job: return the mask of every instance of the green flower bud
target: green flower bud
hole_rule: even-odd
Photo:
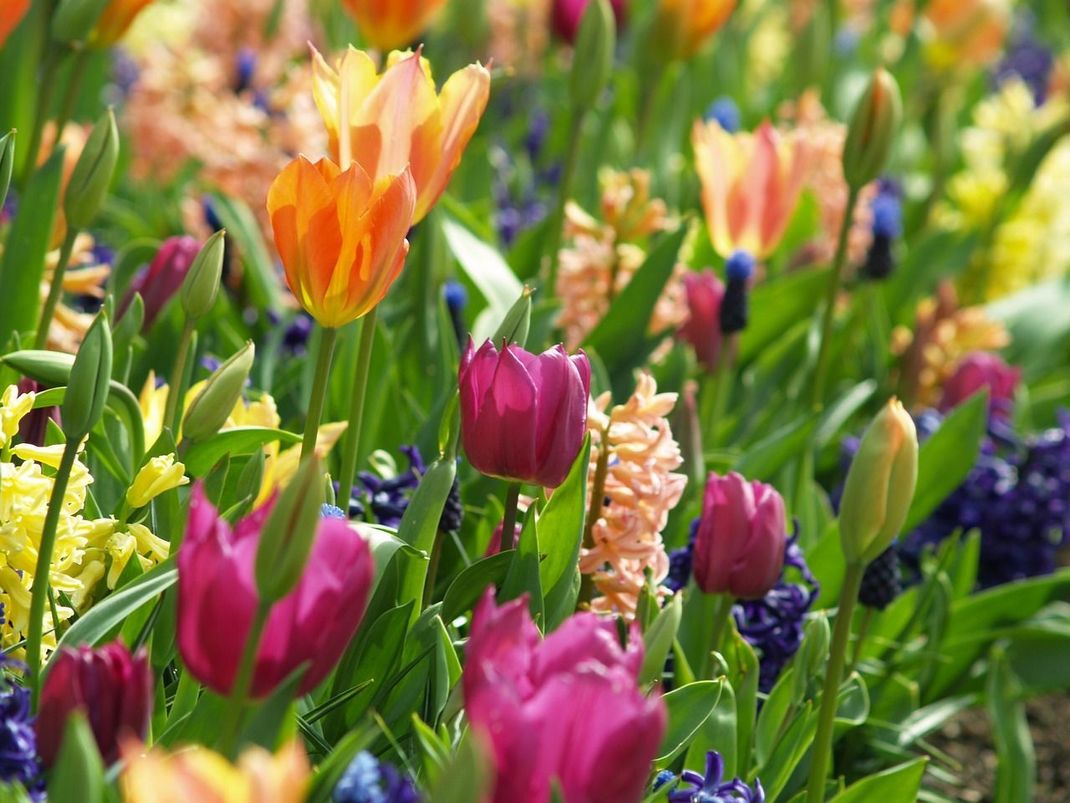
[[[87,39],[110,0],[61,0],[53,15],[51,27],[52,38],[60,42],[82,42]]]
[[[532,303],[531,297],[533,292],[529,287],[525,286],[521,295],[507,313],[491,339],[496,344],[516,344],[524,347],[530,327]]]
[[[211,236],[205,243],[191,265],[181,287],[181,301],[183,309],[188,318],[195,320],[207,314],[214,304],[221,281],[224,255],[225,230],[220,230]]]
[[[608,0],[592,0],[588,5],[581,20],[575,44],[570,84],[571,98],[574,110],[585,111],[595,105],[612,74],[614,53],[616,41],[616,25],[614,15]]]
[[[902,103],[899,88],[893,76],[882,68],[878,68],[874,73],[867,89],[856,107],[849,126],[843,153],[843,168],[845,178],[849,186],[856,190],[877,178],[886,166],[892,149],[893,141],[900,124]]]
[[[72,365],[61,411],[63,433],[68,441],[79,441],[87,435],[101,418],[108,395],[112,366],[112,343],[111,332],[106,313],[102,311],[95,319],[86,334]]]
[[[323,478],[323,466],[318,457],[314,454],[304,460],[292,480],[280,494],[262,530],[255,562],[255,575],[258,592],[263,602],[276,602],[290,593],[300,580],[314,540],[324,501]]]
[[[73,170],[64,196],[64,209],[68,226],[77,229],[85,229],[99,211],[107,194],[118,159],[119,149],[119,138],[114,114],[110,109],[97,121]]]
[[[14,162],[15,132],[11,131],[0,138],[0,208],[5,202],[12,175]]]
[[[865,433],[849,469],[842,498],[839,516],[841,544],[848,562],[868,564],[885,550],[903,528],[915,491],[918,469],[918,443],[914,422],[898,400],[893,398],[877,415]]]
[[[182,430],[183,437],[191,441],[202,441],[217,433],[227,420],[240,398],[246,381],[252,368],[255,353],[254,344],[250,341],[227,360],[209,377],[202,392],[193,400],[183,419]]]

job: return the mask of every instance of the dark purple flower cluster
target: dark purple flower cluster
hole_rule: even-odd
[[[541,222],[549,212],[544,195],[560,181],[560,164],[541,167],[550,127],[550,118],[545,110],[537,109],[532,114],[521,154],[514,154],[502,143],[492,149],[491,159],[494,170],[494,194],[497,206],[496,225],[503,246],[510,247],[515,243],[520,234]]]
[[[30,690],[18,684],[6,675],[0,676],[0,781],[7,783],[20,783],[37,799],[41,798],[44,791],[40,765],[36,749],[36,737],[30,712]]]
[[[720,754],[710,750],[707,754],[705,775],[686,769],[677,777],[672,772],[666,771],[659,773],[654,782],[654,791],[665,789],[667,803],[764,803],[765,795],[760,780],[755,780],[753,787],[737,777],[729,781],[724,781],[724,762]]]
[[[1021,79],[1031,90],[1037,105],[1044,104],[1048,94],[1051,74],[1055,61],[1052,50],[1039,40],[1035,34],[1033,20],[1024,16],[1019,22],[1002,59],[996,66],[993,73],[993,85],[997,88],[1010,78],[1016,77]]]
[[[426,471],[426,467],[419,449],[414,446],[401,446],[401,451],[408,458],[409,466],[407,470],[386,478],[372,472],[364,471],[358,473],[359,486],[349,504],[349,518],[361,519],[393,528],[398,528],[412,495]],[[459,485],[456,479],[446,502],[440,522],[440,528],[447,532],[459,531],[463,517],[463,507],[460,497]]]
[[[411,780],[390,764],[376,759],[370,752],[362,751],[354,757],[333,791],[332,800],[336,803],[418,803],[421,799]]]

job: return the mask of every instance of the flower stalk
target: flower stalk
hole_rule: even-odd
[[[371,358],[374,346],[377,308],[373,307],[365,316],[361,324],[361,332],[359,341],[355,376],[347,427],[344,440],[342,468],[339,477],[340,486],[339,498],[342,502],[343,510],[348,508],[357,474],[357,463],[370,368]]]
[[[323,411],[333,354],[337,338],[337,328],[322,327],[317,352],[317,359],[301,449],[301,458],[305,459],[314,452]]]

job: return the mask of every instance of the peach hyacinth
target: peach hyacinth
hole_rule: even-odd
[[[355,20],[362,36],[374,47],[384,52],[409,46],[428,27],[434,17],[446,4],[446,0],[342,0],[342,6]]]
[[[381,76],[369,54],[351,47],[341,60],[337,71],[330,67],[320,53],[313,48],[314,98],[328,131],[331,152],[341,165],[355,160],[374,181],[382,176],[400,174],[408,165],[418,193],[413,223],[422,219],[442,195],[482,117],[489,98],[490,72],[477,62],[458,71],[447,80],[441,91],[437,93],[429,63],[418,53],[391,52]],[[340,137],[342,121],[348,120],[349,138]]]
[[[794,133],[781,134],[767,120],[754,132],[727,133],[714,119],[707,122],[696,121],[691,135],[697,169],[702,185],[702,201],[711,241],[716,251],[725,259],[738,250],[744,250],[759,260],[767,257],[775,250],[794,211],[808,172],[808,149],[803,140]]]

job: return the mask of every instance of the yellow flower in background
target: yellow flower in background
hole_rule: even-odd
[[[155,372],[150,371],[139,397],[139,405],[142,418],[146,444],[150,445],[155,443],[162,431],[166,407],[168,388],[166,384],[157,384]]]
[[[929,0],[924,9],[921,24],[921,34],[926,43],[925,54],[930,64],[937,69],[969,68],[986,64],[999,56],[1011,22],[1011,0]]]
[[[174,453],[152,457],[139,471],[126,495],[127,503],[133,508],[142,507],[164,492],[189,483],[189,479],[185,475],[185,467],[183,463],[175,461]]]
[[[296,472],[300,461],[300,445],[294,445],[280,452],[276,442],[269,445],[272,449],[264,448],[267,455],[260,491],[254,503],[254,508],[264,503],[275,490],[286,485]],[[347,422],[323,423],[318,430],[315,451],[318,456],[325,457],[335,445],[347,427]]]

